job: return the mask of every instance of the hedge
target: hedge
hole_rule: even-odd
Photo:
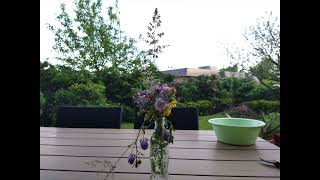
[[[260,100],[257,100],[253,101],[248,101],[243,103],[256,112],[260,113],[261,111],[268,114],[269,113],[276,112],[280,112],[280,101],[261,100]]]

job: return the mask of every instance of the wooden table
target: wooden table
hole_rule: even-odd
[[[219,143],[212,131],[208,131],[200,130],[196,131],[184,130],[176,130],[174,134],[175,139],[174,144],[170,145],[170,155],[169,170],[172,180],[241,180],[275,180],[280,179],[280,170],[272,166],[269,166],[259,161],[259,157],[269,160],[280,160],[280,149],[276,146],[260,138],[258,139],[256,144],[251,146],[233,146]],[[100,167],[93,168],[85,163],[97,160],[108,161],[115,162],[121,155],[129,144],[136,136],[137,130],[131,129],[89,129],[67,128],[56,128],[40,127],[40,176],[42,180],[96,180],[98,175],[100,180],[104,174]],[[139,168],[132,168],[127,162],[127,155],[121,159],[113,175],[113,179],[118,180],[140,180],[149,179],[150,167],[149,158],[149,148],[145,153],[142,164]],[[152,131],[147,131],[149,137]]]

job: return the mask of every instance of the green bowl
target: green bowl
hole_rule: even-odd
[[[213,119],[209,119],[208,122],[212,124],[215,133],[217,137],[218,141],[228,144],[235,145],[250,145],[255,144],[257,138],[261,129],[261,127],[265,126],[265,123],[261,121],[257,120],[241,118],[215,118]]]

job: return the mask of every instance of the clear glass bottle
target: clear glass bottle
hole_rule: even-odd
[[[163,132],[165,129],[165,118],[163,118],[155,120],[155,124],[154,131],[151,137],[150,142],[150,159],[151,169],[150,180],[169,180],[169,173],[168,169],[169,163],[169,149],[168,142],[164,141],[163,136]]]

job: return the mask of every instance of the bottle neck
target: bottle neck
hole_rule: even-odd
[[[157,132],[159,131],[162,132],[164,128],[165,123],[165,119],[163,116],[162,118],[156,119],[155,122],[154,130]]]

